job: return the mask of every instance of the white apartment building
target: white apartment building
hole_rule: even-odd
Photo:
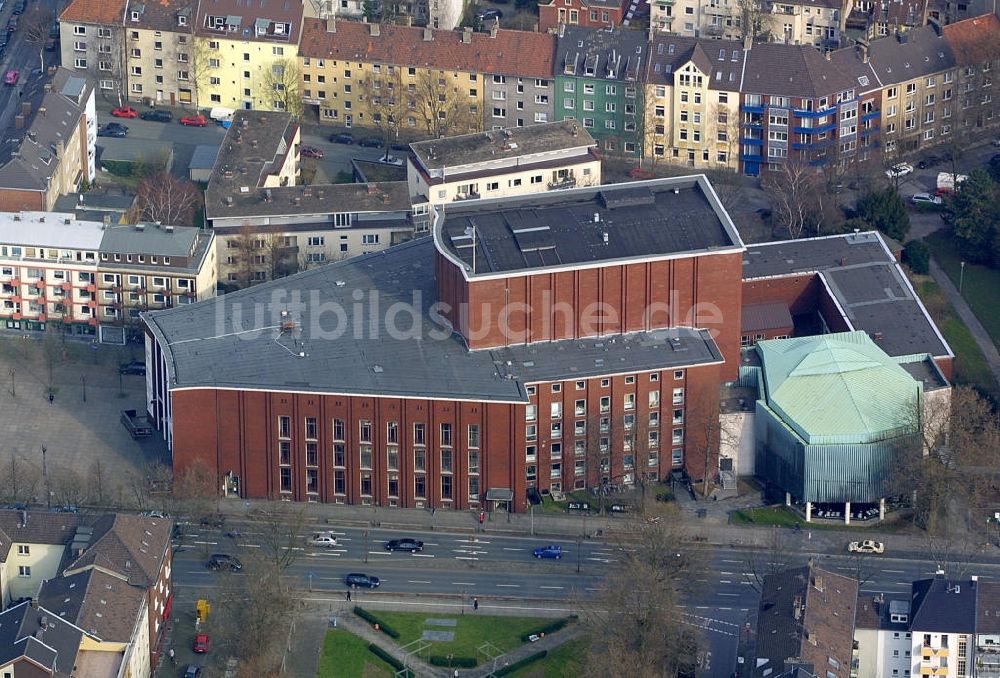
[[[857,671],[854,678],[905,678],[911,674],[912,641],[909,628],[910,612],[910,601],[906,599],[889,599],[884,594],[873,596],[865,593],[858,601],[855,631]]]

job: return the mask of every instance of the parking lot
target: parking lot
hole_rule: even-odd
[[[135,442],[118,420],[120,409],[134,408],[144,410],[145,388],[144,377],[118,375],[118,364],[142,358],[140,346],[118,347],[61,339],[55,334],[32,337],[4,332],[0,337],[0,429],[5,433],[0,440],[0,496],[4,501],[46,504],[46,482],[51,506],[96,503],[136,507],[144,471],[154,462],[167,462],[164,447],[153,438]]]

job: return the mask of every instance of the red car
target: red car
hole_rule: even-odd
[[[302,146],[300,149],[300,154],[302,157],[315,158],[320,159],[324,157],[323,151],[315,147],[307,146]]]
[[[127,118],[137,118],[139,115],[138,111],[128,106],[124,107],[120,107],[116,108],[111,111],[111,115],[116,117]]]
[[[205,127],[208,123],[207,119],[201,114],[198,115],[182,117],[180,120],[180,124],[190,126]]]
[[[207,653],[209,651],[210,643],[210,636],[204,633],[200,633],[196,635],[192,648],[193,652],[201,654]]]
[[[13,86],[17,84],[20,78],[20,74],[18,70],[13,69],[7,71],[4,77],[5,84],[9,86]]]
[[[652,172],[643,168],[632,168],[628,173],[628,177],[639,180],[646,180],[655,178],[655,174]]]

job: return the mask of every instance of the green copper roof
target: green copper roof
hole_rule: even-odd
[[[765,402],[807,443],[820,444],[873,442],[909,432],[915,424],[915,402],[922,392],[922,385],[870,340],[866,332],[850,332],[810,337],[764,341],[756,344],[763,366]]]

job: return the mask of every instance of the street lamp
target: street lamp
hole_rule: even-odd
[[[11,367],[9,370],[9,374],[11,378],[11,395],[16,398],[16,384],[15,380],[16,372],[15,368]]]
[[[964,281],[964,271],[966,263],[962,260],[960,263],[960,273],[959,292],[961,296],[962,294],[963,287]]]
[[[43,476],[45,485],[47,509],[51,509],[51,494],[47,472],[47,462],[46,458],[47,448],[43,445],[41,449],[43,460]]]

